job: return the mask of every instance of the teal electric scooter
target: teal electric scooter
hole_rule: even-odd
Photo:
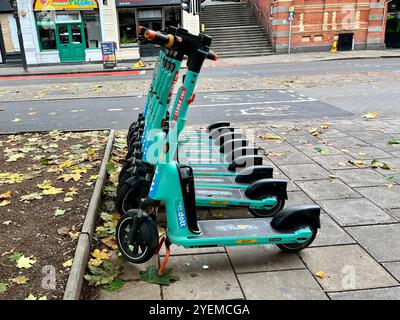
[[[196,203],[198,206],[217,207],[229,207],[231,206],[248,208],[253,215],[263,217],[273,215],[277,212],[282,209],[287,198],[286,188],[287,184],[286,180],[272,179],[272,167],[263,168],[248,168],[244,169],[243,173],[236,176],[236,180],[202,181],[206,185],[196,188]],[[123,213],[132,208],[137,208],[140,200],[149,191],[149,183],[145,178],[146,174],[154,174],[154,169],[149,165],[145,166],[144,164],[151,164],[155,165],[157,162],[157,156],[153,156],[152,160],[148,156],[146,151],[141,160],[136,159],[136,164],[133,168],[135,171],[140,165],[143,173],[134,172],[133,176],[122,183],[118,189],[116,202],[118,211]],[[179,134],[182,130],[186,120],[186,112],[178,112],[182,107],[185,111],[190,103],[191,99],[183,99],[181,90],[179,91],[171,113],[174,117],[177,128],[175,132]],[[189,73],[185,76],[184,86],[179,89],[184,90],[190,86],[193,93],[197,78],[193,80]],[[230,188],[223,183],[229,183],[235,187]],[[152,127],[153,134],[159,132],[154,127]],[[217,184],[214,186],[210,185],[213,181]],[[269,179],[261,179],[267,175]],[[159,34],[161,38],[166,36]],[[263,172],[257,169],[264,169]],[[178,143],[176,139],[173,143]],[[255,180],[250,181],[250,177]],[[252,172],[254,169],[256,173]]]
[[[141,199],[138,210],[132,209],[123,215],[116,228],[117,245],[122,255],[129,261],[133,263],[143,263],[149,260],[160,248],[162,244],[166,244],[166,255],[158,272],[162,273],[170,255],[170,244],[175,244],[187,248],[198,248],[214,246],[233,246],[274,244],[285,251],[296,252],[309,246],[313,241],[320,226],[320,208],[315,205],[303,205],[290,207],[279,212],[272,218],[267,218],[208,220],[198,221],[196,213],[196,204],[194,178],[193,170],[190,166],[177,164],[174,158],[177,151],[178,133],[184,123],[179,119],[184,119],[187,111],[187,106],[184,102],[192,96],[195,84],[202,65],[208,54],[208,47],[204,44],[200,47],[195,47],[189,58],[190,63],[184,84],[178,91],[178,100],[177,111],[171,120],[168,133],[159,132],[157,143],[160,151],[154,176],[153,176],[148,197]],[[166,235],[159,244],[159,237],[155,221],[158,208],[162,201],[166,208],[167,224]]]

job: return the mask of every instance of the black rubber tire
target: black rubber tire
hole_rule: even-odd
[[[125,163],[121,170],[119,174],[118,181],[118,186],[123,184],[127,179],[131,177],[131,175],[127,172],[128,170],[131,166],[131,164],[127,162],[125,162]]]
[[[308,226],[311,229],[312,233],[312,235],[307,241],[303,243],[283,244],[277,244],[276,246],[280,248],[282,251],[287,252],[298,252],[308,247],[314,240],[318,232],[318,229],[314,227]],[[307,226],[303,226],[306,227],[308,227]]]
[[[137,123],[137,121],[134,121],[130,126],[128,130],[127,137],[127,144],[129,144],[129,142],[133,135],[135,131]]]
[[[278,202],[271,210],[255,209],[249,208],[249,211],[254,217],[261,218],[273,217],[275,215],[283,209],[285,205],[285,199],[283,198],[277,197]]]
[[[115,203],[117,210],[120,214],[125,214],[130,209],[135,209],[139,207],[140,201],[143,197],[147,196],[148,192],[146,185],[144,180],[140,180],[132,186],[126,183],[121,184],[117,190],[117,194]]]
[[[129,262],[134,263],[144,263],[151,259],[157,250],[157,246],[151,244],[142,239],[143,235],[146,235],[143,237],[156,237],[158,244],[158,233],[157,228],[155,222],[149,219],[143,219],[139,227],[138,234],[138,242],[143,243],[138,246],[138,251],[136,255],[134,252],[134,248],[131,249],[132,246],[127,243],[127,234],[133,225],[133,221],[130,214],[124,214],[116,226],[116,236],[117,244],[118,248],[121,253]],[[139,255],[139,248],[142,251]],[[149,241],[152,243],[156,242],[155,241]]]

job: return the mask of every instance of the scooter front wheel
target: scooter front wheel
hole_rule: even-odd
[[[135,239],[129,239],[130,233],[134,226],[134,220],[131,214],[125,214],[118,223],[116,229],[116,236],[118,248],[122,255],[131,263],[144,263],[151,259],[151,258],[156,252],[158,245],[158,231],[155,222],[148,216],[143,217],[138,229]]]
[[[273,208],[269,209],[257,209],[249,208],[249,212],[255,217],[259,218],[263,218],[272,217],[284,208],[285,204],[285,199],[280,197],[277,197],[277,203]]]
[[[138,178],[133,185],[127,184],[129,183],[124,183],[118,186],[117,190],[116,203],[116,207],[119,213],[123,214],[127,213],[131,209],[136,209],[139,207],[140,201],[142,197],[146,197],[149,189],[144,180],[144,178]]]
[[[318,230],[319,229],[313,228],[315,227],[308,226],[312,232],[312,234],[310,238],[308,239],[303,243],[299,243],[281,244],[277,244],[277,245],[282,251],[287,252],[297,252],[302,250],[308,247],[314,240],[317,234]]]

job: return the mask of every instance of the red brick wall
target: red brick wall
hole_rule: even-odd
[[[384,32],[386,17],[386,0],[268,0],[248,0],[255,1],[264,12],[267,17],[272,16],[269,22],[275,36],[275,43],[277,52],[287,50],[288,41],[289,25],[286,20],[288,16],[288,9],[293,6],[295,13],[295,18],[292,24],[292,39],[291,43],[294,51],[321,50],[327,50],[338,37],[339,33],[354,33],[354,49],[377,48],[384,48]],[[272,4],[272,12],[269,11]]]

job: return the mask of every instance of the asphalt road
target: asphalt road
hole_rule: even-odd
[[[141,96],[135,97],[120,97],[65,100],[53,100],[13,102],[1,103],[4,109],[1,113],[0,126],[2,132],[55,130],[53,129],[69,130],[107,128],[125,129],[137,116],[145,102],[145,98]],[[188,115],[188,124],[204,124],[216,121],[228,120],[233,122],[256,121],[264,119],[281,119],[321,117],[347,116],[351,114],[324,102],[302,95],[297,94],[293,91],[281,90],[253,90],[249,91],[241,91],[213,92],[197,94],[196,103],[191,106]]]
[[[188,112],[188,124],[206,124],[214,121],[225,120],[236,122],[258,121],[262,120],[343,117],[362,114],[371,111],[377,111],[380,116],[400,116],[398,104],[400,97],[400,83],[396,77],[400,69],[400,59],[392,58],[379,59],[343,60],[332,61],[278,64],[250,65],[234,67],[211,67],[203,69],[201,76],[213,79],[218,83],[218,79],[239,77],[257,80],[257,76],[292,76],[333,74],[344,73],[387,71],[393,76],[389,77],[381,76],[379,81],[358,81],[356,76],[352,83],[323,83],[319,86],[302,86],[291,90],[250,90],[198,93],[196,100]],[[128,97],[110,97],[75,99],[9,102],[0,102],[0,132],[6,132],[61,129],[66,130],[108,128],[127,128],[131,122],[143,108],[145,98],[141,96],[132,96]],[[0,82],[0,86],[13,86],[13,89],[21,85],[44,83],[56,83],[67,82],[82,83],[103,80],[106,81],[123,80],[126,76],[115,76],[111,77],[69,78],[25,80]],[[150,77],[151,71],[144,74],[128,76],[137,79]]]
[[[286,63],[246,65],[231,67],[220,66],[203,68],[201,73],[201,77],[214,78],[238,77],[247,78],[258,76],[268,77],[269,76],[284,76],[322,74],[328,74],[336,72],[348,72],[346,73],[384,71],[400,70],[400,58],[380,58],[378,59],[359,59],[343,60],[321,61],[293,63]],[[147,71],[143,74],[133,75],[122,75],[86,77],[82,76],[74,78],[40,79],[29,79],[29,76],[22,80],[0,80],[0,86],[9,86],[34,84],[65,83],[88,82],[100,82],[119,81],[135,79],[151,79],[151,71]]]

